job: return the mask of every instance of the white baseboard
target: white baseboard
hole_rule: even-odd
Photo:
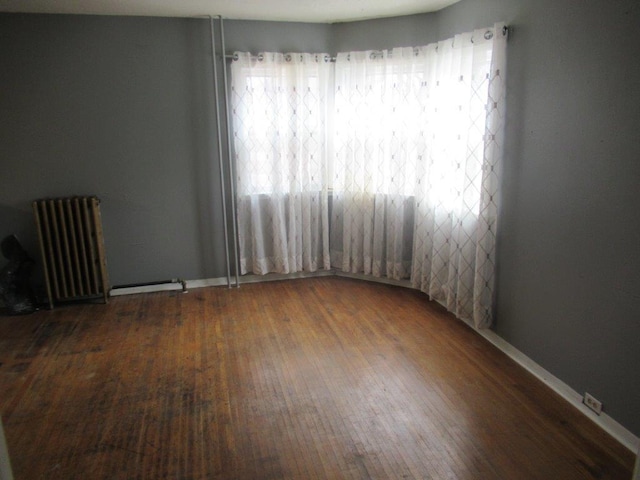
[[[179,283],[172,283],[168,282],[168,283],[148,285],[135,286],[131,287],[120,287],[112,288],[109,293],[110,296],[118,296],[135,294],[159,292],[163,291],[182,290],[182,285]]]
[[[377,283],[396,286],[413,289],[413,288],[408,280],[398,280],[382,277],[375,277],[371,275],[359,274],[355,274],[339,271],[335,271],[336,276],[355,279]]]
[[[622,444],[631,451],[635,453],[640,445],[640,439],[603,411],[599,416],[582,403],[583,397],[578,392],[546,370],[494,332],[487,329],[476,329],[471,322],[465,322],[474,330],[501,351],[549,387]]]
[[[227,281],[226,277],[221,277],[217,278],[212,278],[196,280],[187,280],[187,289],[198,288],[217,286],[227,286]]]
[[[324,270],[315,272],[301,272],[290,274],[280,274],[272,273],[264,275],[245,275],[238,278],[239,284],[244,284],[271,281],[278,281],[302,278],[310,278],[336,275],[333,270]],[[180,281],[169,282],[163,283],[126,287],[118,287],[110,289],[110,296],[116,296],[167,291],[183,290]],[[232,275],[229,285],[226,277],[217,277],[202,279],[186,280],[187,291],[191,289],[218,286],[224,286],[235,287],[236,279]]]
[[[268,281],[278,281],[294,279],[333,276],[336,274],[333,270],[319,270],[315,272],[298,272],[290,274],[283,274],[271,273],[263,275],[244,275],[239,277],[241,284],[248,283],[256,283]]]
[[[472,323],[463,320],[471,328],[558,394],[631,451],[640,455],[640,439],[604,412],[597,415],[582,403],[582,396],[565,383],[546,370],[495,333],[487,329],[477,329]],[[412,288],[408,281],[398,281],[390,279],[373,277],[369,275],[353,274],[331,270],[324,270],[315,272],[301,272],[289,274],[246,275],[238,277],[240,284],[314,277],[335,276],[345,277],[408,288]],[[111,289],[111,296],[174,290],[181,290],[183,286],[179,283],[167,283],[163,284]],[[186,284],[188,289],[215,286],[228,286],[226,277],[195,280],[188,280]],[[636,464],[636,472],[632,480],[640,480],[640,466]],[[231,278],[231,286],[235,286],[235,277]]]

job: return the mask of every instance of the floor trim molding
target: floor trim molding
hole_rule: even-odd
[[[545,369],[494,332],[487,329],[476,329],[471,322],[463,321],[470,327],[497,348],[561,396],[567,401],[632,452],[636,453],[640,444],[640,439],[611,417],[604,412],[597,415],[582,403],[582,396],[568,385]]]

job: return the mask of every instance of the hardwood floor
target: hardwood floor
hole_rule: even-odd
[[[246,285],[239,289],[203,288],[184,294],[172,292],[111,298],[109,305],[76,305],[19,317],[0,317],[0,407],[16,479],[388,479],[630,479],[635,457],[549,389],[421,293],[400,288],[334,277],[319,278]]]

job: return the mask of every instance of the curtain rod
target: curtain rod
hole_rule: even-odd
[[[237,61],[239,57],[237,53],[228,53],[224,55],[224,59],[229,59]],[[502,34],[508,38],[509,33],[512,31],[512,27],[508,26],[509,25],[504,25],[502,29]],[[251,54],[251,58],[261,60],[261,54]],[[330,62],[336,62],[336,57],[334,56],[329,57],[328,55],[326,55]],[[378,50],[381,54],[384,50]]]
[[[237,61],[239,57],[237,53],[232,53],[234,54],[226,54],[224,55],[225,59],[230,59],[236,61]],[[251,54],[251,58],[261,60],[262,58],[262,54]],[[335,56],[331,57],[327,55],[326,54],[326,58],[328,58],[328,61],[333,62],[337,61]]]

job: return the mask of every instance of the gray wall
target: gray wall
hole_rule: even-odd
[[[35,198],[95,194],[101,199],[109,275],[113,285],[150,282],[178,277],[195,279],[225,276],[226,272],[220,191],[209,21],[201,19],[0,14],[0,169],[0,238],[15,233],[35,259],[39,257],[30,204]],[[225,23],[226,50],[329,51],[330,25],[230,21]]]
[[[315,25],[228,21],[226,25],[227,50],[336,51],[422,44],[504,20],[514,27],[509,43],[507,144],[498,252],[499,270],[496,332],[579,392],[588,391],[604,402],[606,413],[640,436],[640,347],[640,134],[640,8],[637,1],[465,0],[436,14],[333,25]],[[115,284],[150,281],[172,277],[201,278],[225,275],[213,109],[207,20],[0,15],[0,165],[0,234],[15,233],[33,237],[29,201],[42,196],[92,192],[102,197],[110,275]]]
[[[286,52],[298,52],[331,53],[332,26],[327,24],[271,22],[228,20],[224,22],[225,44],[227,52],[238,51],[248,51],[254,53],[265,51]]]
[[[206,21],[190,20],[41,15],[1,15],[0,20],[1,92],[0,140],[2,171],[0,183],[1,234],[16,233],[37,256],[29,201],[42,197],[97,193],[101,201],[109,270],[113,284],[160,280],[175,276],[198,277],[217,274],[220,270],[219,259],[210,253],[224,248],[212,225],[221,223],[209,205],[214,202],[217,173],[209,166],[215,144],[209,132],[213,129],[210,48]]]
[[[332,46],[333,52],[383,49],[397,47],[426,45],[441,40],[438,36],[438,16],[433,14],[417,15],[343,23],[337,23],[333,25],[332,38]]]

